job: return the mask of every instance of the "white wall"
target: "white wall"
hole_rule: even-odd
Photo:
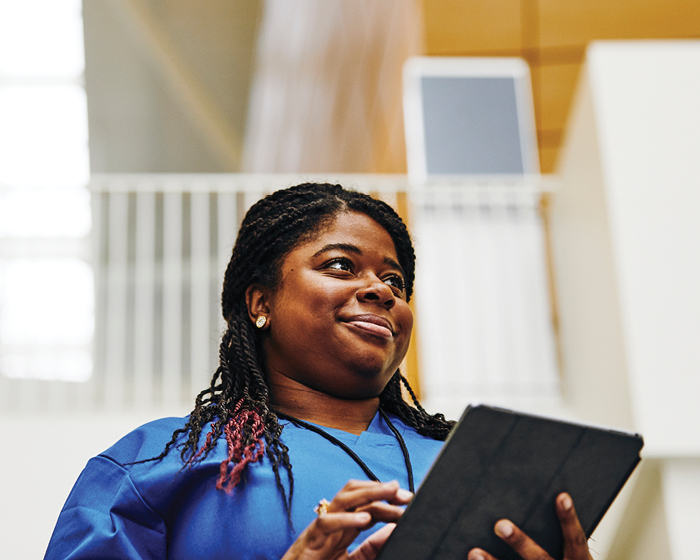
[[[0,461],[0,557],[7,560],[34,560],[43,557],[59,513],[75,481],[89,458],[105,450],[129,431],[144,423],[168,412],[138,413],[114,415],[96,414],[92,415],[21,417],[16,419],[0,418],[0,431],[4,439],[2,456]]]
[[[589,49],[559,168],[561,187],[552,206],[552,240],[559,302],[565,397],[580,418],[635,429],[646,437],[645,457],[659,457],[662,493],[656,507],[663,508],[663,515],[652,516],[668,535],[671,555],[678,560],[698,558],[692,527],[700,526],[700,409],[697,405],[700,384],[700,223],[700,41],[595,42]],[[637,558],[650,557],[650,547]],[[636,515],[630,505],[626,515]]]

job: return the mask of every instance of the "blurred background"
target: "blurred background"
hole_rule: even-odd
[[[693,401],[700,395],[700,315],[697,211],[700,207],[700,64],[700,2],[687,0],[557,2],[549,0],[55,0],[0,0],[0,424],[5,442],[0,448],[0,555],[8,560],[41,557],[63,502],[85,462],[139,424],[163,415],[183,415],[214,370],[221,327],[218,306],[220,280],[243,212],[261,195],[306,179],[337,181],[378,195],[394,205],[413,230],[419,261],[415,306],[418,327],[404,368],[429,409],[457,417],[469,401],[478,400],[640,431],[647,437],[646,459],[597,531],[592,547],[595,558],[697,558],[691,542],[700,492],[698,417]],[[419,194],[406,178],[402,69],[407,58],[418,55],[456,57],[521,57],[530,70],[541,176],[521,185],[491,185],[475,180]]]

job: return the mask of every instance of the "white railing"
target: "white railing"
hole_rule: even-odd
[[[412,227],[416,240],[417,263],[416,300],[421,359],[420,364],[424,404],[430,409],[444,411],[457,418],[469,401],[487,402],[510,407],[558,412],[560,393],[550,289],[548,281],[545,236],[540,193],[533,189],[493,186],[486,188],[458,188],[417,191],[411,195]]]
[[[96,319],[92,376],[86,384],[0,378],[0,392],[24,396],[13,405],[14,399],[4,399],[5,409],[93,410],[160,409],[186,413],[196,393],[207,385],[216,366],[222,325],[219,304],[221,282],[240,221],[249,207],[265,193],[306,180],[328,180],[376,194],[394,206],[401,202],[409,212],[419,255],[416,289],[423,393],[437,406],[465,403],[470,397],[493,398],[514,393],[558,395],[558,386],[544,260],[544,238],[538,208],[541,185],[409,188],[404,175],[148,175],[95,175],[91,182],[93,206],[92,236]]]

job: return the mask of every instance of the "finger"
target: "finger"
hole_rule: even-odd
[[[413,493],[400,488],[398,481],[391,481],[386,483],[374,482],[369,482],[351,481],[333,498],[340,504],[346,505],[350,507],[356,507],[359,503],[378,500],[384,500],[398,504],[406,504],[412,499]]]
[[[413,498],[414,497],[414,493],[402,488],[399,488],[396,493],[395,497],[392,499],[387,499],[388,502],[393,504],[400,505],[404,505],[402,506],[408,505]]]
[[[482,549],[478,548],[475,548],[469,551],[468,560],[496,560],[494,557]]]
[[[357,509],[356,511],[362,511],[370,513],[374,522],[380,521],[383,522],[395,522],[402,516],[405,511],[403,507],[389,504],[385,502],[374,502]]]
[[[310,531],[316,531],[325,534],[329,534],[337,531],[349,529],[365,529],[372,523],[372,516],[367,512],[348,512],[328,513],[320,516],[311,523]]]
[[[412,497],[412,493],[400,488],[398,482],[393,481],[386,483],[375,483],[370,486],[355,487],[348,489],[344,488],[334,497],[328,508],[329,511],[350,511],[367,505],[373,502],[384,501],[395,504],[407,504]]]
[[[561,493],[556,500],[556,509],[560,522],[564,539],[564,557],[568,560],[587,560],[590,556],[587,539],[577,516],[571,497],[565,493]]]
[[[538,545],[529,537],[510,521],[505,519],[501,519],[495,525],[495,533],[510,546],[525,560],[552,560],[550,556]]]
[[[381,482],[369,480],[362,480],[350,479],[343,487],[339,492],[355,490],[364,488],[368,488],[383,484]]]
[[[345,493],[350,494],[354,492],[360,492],[367,489],[373,489],[379,487],[384,487],[390,502],[402,505],[406,505],[414,496],[413,492],[401,488],[399,484],[396,480],[385,483],[374,481],[366,481],[350,480],[338,494]],[[395,498],[391,498],[393,492],[392,488],[397,488]]]
[[[342,548],[346,548],[354,539],[361,530],[368,528],[371,523],[371,516],[365,512],[344,512],[340,513],[330,513],[322,515],[313,521],[305,531],[303,537],[303,546],[307,547],[312,550],[318,550],[324,547],[329,539],[335,539],[334,544]],[[342,542],[342,547],[337,540],[338,536]]]
[[[390,522],[375,532],[362,542],[361,545],[348,555],[348,560],[374,560],[390,535],[396,525]]]

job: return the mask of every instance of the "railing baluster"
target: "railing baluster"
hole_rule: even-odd
[[[108,215],[108,260],[105,267],[109,281],[107,288],[106,317],[99,320],[105,321],[105,361],[104,402],[108,409],[121,409],[124,404],[125,388],[124,384],[127,337],[127,250],[128,198],[127,192],[114,192],[109,196]]]
[[[219,296],[225,271],[230,258],[237,230],[237,218],[238,214],[237,203],[237,197],[235,192],[225,192],[219,191],[217,195],[217,264],[216,268],[219,281],[217,285],[217,296]],[[216,298],[216,314],[218,329],[220,332],[224,327],[224,322],[221,317],[220,308],[220,297]]]
[[[181,400],[183,340],[182,333],[182,287],[183,273],[182,250],[182,193],[170,188],[173,192],[164,192],[163,199],[163,294],[162,302],[163,310],[162,343],[161,347],[162,357],[162,384],[161,388],[162,402],[165,406],[179,405]]]
[[[154,192],[140,192],[136,194],[135,223],[135,261],[134,280],[135,284],[134,297],[134,324],[133,329],[134,351],[134,405],[138,408],[153,406],[155,373],[154,354],[155,347],[154,328],[155,309],[156,209],[156,197]]]
[[[209,368],[210,340],[217,335],[210,328],[210,278],[213,270],[210,264],[209,194],[204,188],[196,188],[191,197],[190,229],[191,233],[190,270],[190,380],[189,393],[194,396],[205,387],[213,372]]]

